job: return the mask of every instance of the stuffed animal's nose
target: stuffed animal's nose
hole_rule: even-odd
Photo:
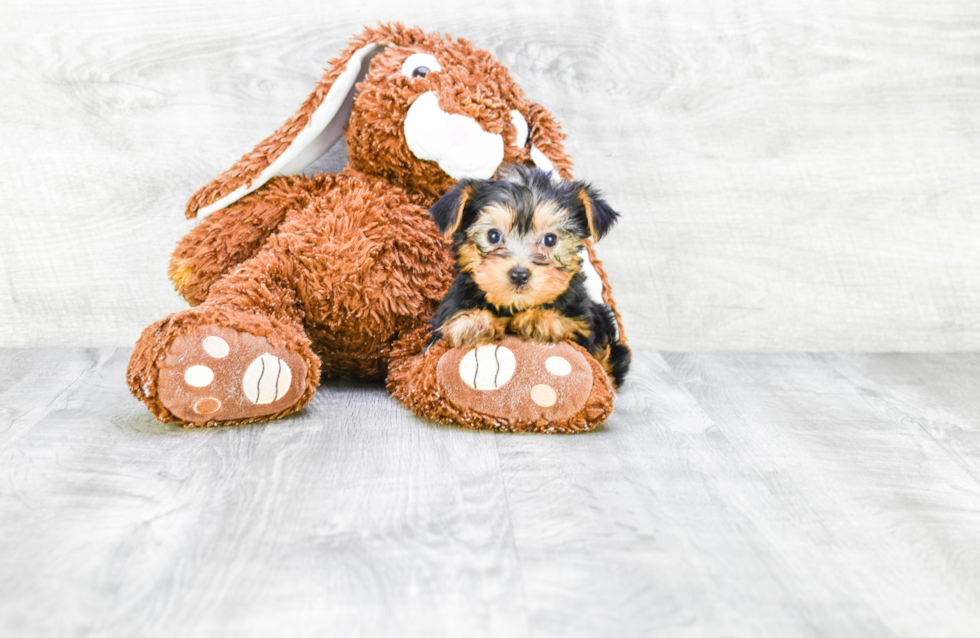
[[[514,285],[520,286],[526,284],[529,279],[530,275],[529,271],[525,268],[521,267],[515,267],[509,271],[509,278]]]

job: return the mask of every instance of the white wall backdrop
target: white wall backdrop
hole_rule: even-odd
[[[980,348],[980,4],[973,0],[835,0],[801,3],[784,0],[640,0],[603,3],[503,0],[492,3],[283,1],[224,0],[204,6],[199,2],[93,0],[89,2],[6,2],[0,10],[0,346],[127,345],[151,321],[184,306],[165,278],[169,253],[191,224],[181,217],[186,198],[284,121],[312,88],[326,62],[362,24],[396,19],[468,38],[499,56],[532,98],[548,106],[564,124],[579,177],[592,180],[623,215],[623,223],[598,247],[610,271],[634,347],[666,349],[955,350]],[[343,166],[342,152],[322,162],[323,167]]]

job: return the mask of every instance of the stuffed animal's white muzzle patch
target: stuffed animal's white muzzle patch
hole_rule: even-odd
[[[410,107],[406,116],[404,127],[405,139],[410,150],[418,159],[434,161],[447,174],[455,179],[469,178],[488,179],[492,177],[504,158],[504,143],[502,135],[486,132],[476,120],[463,115],[446,113],[439,107],[437,95],[431,91],[421,94]]]

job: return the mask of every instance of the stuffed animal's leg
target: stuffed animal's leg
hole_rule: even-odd
[[[276,177],[260,189],[229,206],[213,213],[198,224],[180,241],[171,258],[169,276],[179,294],[194,306],[206,300],[212,285],[233,268],[241,264],[258,253],[268,238],[284,220],[289,210],[305,201],[306,194],[305,187],[312,178],[300,177]]]
[[[148,327],[137,342],[127,373],[130,389],[160,421],[181,423],[188,426],[236,424],[277,418],[301,408],[311,399],[318,384],[320,365],[302,326],[300,308],[294,291],[281,283],[291,281],[288,264],[271,253],[262,252],[213,287],[207,302],[195,308],[174,314]]]

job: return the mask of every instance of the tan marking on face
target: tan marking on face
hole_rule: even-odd
[[[473,273],[480,265],[483,258],[478,248],[472,244],[463,244],[458,250],[458,264],[461,272]]]
[[[486,252],[493,250],[507,241],[511,234],[514,214],[512,210],[506,207],[496,205],[492,205],[481,210],[477,218],[467,231],[469,241],[476,244]],[[503,238],[502,244],[490,244],[487,239],[487,233],[493,229],[499,230]]]
[[[533,226],[535,235],[539,238],[550,231],[556,232],[566,226],[569,218],[568,211],[562,209],[552,200],[548,200],[538,204],[535,209],[533,217]]]
[[[489,255],[472,274],[473,280],[484,293],[488,302],[497,307],[508,307],[513,305],[513,301],[517,290],[509,278],[510,270],[516,266],[515,260],[511,258]]]
[[[567,289],[573,274],[559,269],[549,264],[545,266],[535,265],[531,271],[531,277],[528,283],[515,296],[514,303],[510,304],[515,308],[520,309],[531,308],[552,302],[563,294]]]
[[[576,235],[573,221],[568,210],[559,207],[552,200],[539,203],[534,214],[533,223],[537,252],[554,263],[555,267],[572,274],[577,273],[581,266],[580,250],[583,242]],[[544,247],[543,240],[546,234],[554,234],[558,240],[554,247]]]

